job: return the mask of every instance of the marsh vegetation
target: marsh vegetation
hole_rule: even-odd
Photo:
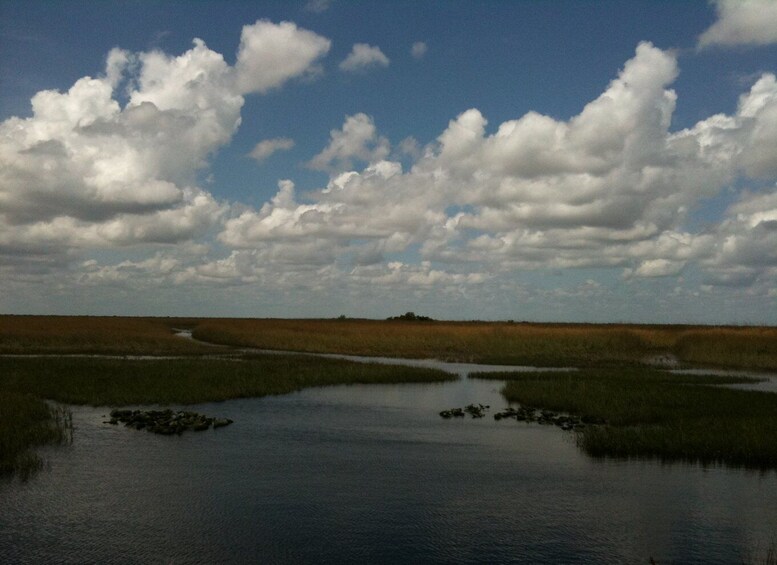
[[[667,461],[713,463],[760,468],[777,468],[777,394],[737,390],[719,385],[752,382],[746,377],[726,377],[671,374],[663,371],[630,368],[626,369],[596,369],[559,373],[475,373],[472,378],[507,380],[502,393],[508,401],[572,414],[602,424],[586,426],[576,432],[578,446],[589,455],[628,458],[657,458]]]
[[[63,407],[50,404],[34,395],[4,390],[0,390],[0,476],[15,473],[24,480],[43,466],[43,459],[31,449],[46,444],[67,443],[72,439],[72,423],[69,411]]]
[[[631,325],[625,324],[554,324],[495,322],[451,322],[397,319],[388,320],[336,319],[319,320],[154,318],[39,316],[0,316],[0,353],[81,353],[135,355],[208,355],[214,353],[214,347],[176,337],[174,328],[189,328],[196,339],[226,346],[288,351],[398,357],[513,365],[598,367],[605,366],[643,365],[652,359],[663,358],[687,364],[731,368],[777,370],[777,327]]]
[[[43,398],[60,403],[117,406],[152,404],[190,404],[239,398],[283,394],[309,387],[342,384],[365,384],[415,382],[438,382],[455,378],[448,373],[432,369],[360,363],[295,355],[275,355],[271,354],[221,358],[134,359],[90,357],[0,357],[0,472],[26,474],[39,466],[40,460],[29,449],[42,444],[61,441],[67,429],[62,410],[46,403]]]
[[[588,428],[578,434],[579,445],[589,454],[689,460],[755,466],[777,466],[775,395],[690,385],[723,384],[720,377],[679,376],[648,368],[655,358],[686,365],[767,370],[777,368],[777,328],[450,322],[399,319],[379,321],[347,319],[315,320],[0,316],[0,425],[3,472],[38,465],[28,448],[65,438],[67,427],[63,412],[43,399],[60,403],[117,406],[145,404],[186,404],[287,393],[309,387],[353,383],[433,382],[454,378],[435,370],[282,354],[266,355],[236,352],[234,347],[287,351],[415,358],[543,367],[575,366],[585,369],[577,373],[497,374],[489,377],[510,380],[503,393],[508,400],[551,410],[569,412],[607,420],[606,426]],[[221,347],[176,337],[175,328],[189,328],[195,338]],[[68,357],[77,353],[96,357]],[[153,357],[134,360],[133,355]],[[111,358],[98,355],[129,356]]]
[[[173,327],[185,327],[198,322],[192,319],[179,318],[92,317],[88,316],[0,316],[0,354],[59,354],[176,355],[213,353],[213,348],[188,340],[183,340],[174,335]]]
[[[213,319],[201,321],[194,326],[194,338],[226,345],[276,350],[419,358],[434,358],[442,360],[549,367],[568,366],[587,367],[643,365],[656,358],[672,359],[680,363],[734,368],[777,369],[777,328],[569,324],[542,324],[495,322],[463,322],[343,320],[310,320]]]

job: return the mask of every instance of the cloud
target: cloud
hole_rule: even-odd
[[[341,170],[351,168],[354,160],[358,160],[370,163],[378,161],[386,157],[390,151],[390,145],[387,139],[377,134],[377,130],[372,118],[363,113],[359,113],[352,116],[347,116],[341,130],[331,130],[329,144],[308,163],[311,168],[321,170]]]
[[[628,279],[676,277],[693,265],[710,272],[741,268],[745,257],[765,265],[758,276],[770,276],[771,215],[757,216],[772,200],[759,200],[733,207],[720,229],[694,235],[683,229],[690,210],[702,199],[716,196],[740,175],[769,178],[777,174],[771,140],[777,129],[773,119],[774,77],[764,74],[741,99],[735,115],[715,115],[679,133],[668,131],[677,96],[669,87],[679,73],[674,55],[643,42],[603,93],[566,122],[533,112],[498,125],[489,135],[487,119],[476,109],[467,110],[451,121],[434,143],[417,150],[418,158],[409,170],[388,159],[391,145],[380,136],[372,119],[363,113],[347,117],[341,130],[332,130],[330,144],[309,163],[332,174],[328,185],[299,202],[291,184],[282,184],[276,197],[258,212],[249,211],[227,222],[219,238],[226,245],[242,249],[266,249],[293,241],[298,245],[325,244],[333,260],[367,266],[384,264],[400,253],[416,250],[423,260],[482,272],[505,273],[528,269],[621,268]],[[735,237],[737,253],[729,253],[721,242]],[[760,228],[746,232],[744,223],[758,220]],[[359,161],[367,164],[362,170],[351,169]]]
[[[289,138],[275,138],[264,140],[258,143],[249,154],[250,157],[261,163],[277,151],[282,151],[289,150],[294,147],[295,144],[293,140]]]
[[[263,93],[273,88],[279,87],[290,79],[312,71],[316,61],[328,53],[331,44],[329,40],[310,31],[299,28],[293,22],[283,22],[276,24],[266,20],[259,20],[255,24],[244,26],[242,31],[235,69],[237,86],[240,93],[258,92]]]
[[[411,50],[411,54],[414,59],[419,59],[423,58],[427,51],[428,47],[426,43],[421,41],[413,43]]]
[[[390,61],[380,49],[379,47],[370,45],[363,43],[355,43],[349,55],[339,65],[340,70],[347,72],[353,72],[366,69],[372,67],[381,66],[385,67],[389,65]]]
[[[328,10],[331,6],[332,0],[308,0],[304,6],[304,10],[309,12],[316,13],[322,13]]]
[[[103,75],[79,79],[67,92],[42,91],[32,99],[33,115],[0,123],[0,275],[20,292],[31,282],[53,276],[74,285],[152,285],[203,288],[232,285],[276,293],[319,292],[328,297],[340,292],[346,303],[375,291],[400,298],[443,294],[458,299],[474,291],[481,297],[517,292],[527,300],[570,300],[584,295],[606,300],[611,290],[591,284],[530,293],[513,279],[523,271],[602,268],[623,278],[629,286],[654,285],[680,288],[677,297],[693,291],[678,283],[679,277],[702,281],[710,297],[738,291],[766,301],[777,285],[777,78],[763,73],[739,99],[735,112],[713,115],[679,132],[669,130],[678,95],[670,88],[678,75],[676,55],[644,41],[602,92],[566,121],[532,111],[492,125],[477,107],[460,112],[429,144],[408,137],[393,148],[369,114],[348,115],[308,165],[329,175],[316,190],[299,191],[292,180],[280,180],[275,196],[258,208],[220,202],[196,183],[214,153],[230,141],[239,127],[246,90],[265,91],[310,71],[324,51],[322,43],[300,59],[298,47],[310,44],[312,38],[294,25],[261,23],[245,27],[236,67],[198,40],[183,54],[110,52]],[[718,223],[693,232],[689,220],[700,202],[723,194],[732,203]],[[256,73],[264,73],[259,44],[288,48],[288,56],[272,56],[301,63],[264,78],[245,79],[249,59]],[[261,140],[250,154],[259,161],[294,144],[289,138]],[[129,250],[121,260],[83,260],[89,250]],[[120,89],[129,102],[118,103]]]
[[[328,48],[328,40],[289,24],[260,21],[244,28],[235,68],[197,38],[191,49],[175,57],[157,50],[135,54],[117,48],[109,51],[103,76],[81,78],[66,92],[44,90],[33,96],[31,118],[12,117],[0,124],[0,255],[48,255],[53,263],[74,250],[118,248],[135,245],[171,245],[200,237],[220,222],[228,207],[197,185],[197,173],[207,166],[213,153],[229,142],[239,126],[245,91],[264,91],[305,72]],[[254,150],[284,149],[291,140],[277,139]],[[117,90],[123,86],[128,101],[123,108],[117,100]]]
[[[624,272],[626,277],[662,277],[678,275],[685,265],[684,261],[674,261],[666,259],[649,259],[644,261],[635,269],[628,269]]]
[[[740,200],[731,206],[727,212],[727,219],[716,227],[714,245],[709,254],[702,258],[701,263],[707,270],[708,283],[727,286],[748,286],[759,280],[772,285],[777,284],[777,185],[772,190],[757,194],[744,194]]]
[[[698,48],[707,48],[713,46],[764,45],[777,43],[777,3],[772,0],[716,0],[717,19],[711,27],[701,34],[698,43]]]
[[[720,171],[741,172],[750,177],[757,178],[771,178],[777,175],[777,153],[774,149],[777,145],[777,80],[772,73],[764,73],[753,85],[748,92],[740,96],[736,114],[729,116],[718,114],[699,122],[693,127],[674,134],[671,139],[674,146],[684,151],[690,150],[692,154],[686,155]]]

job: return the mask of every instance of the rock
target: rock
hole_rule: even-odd
[[[126,427],[131,427],[138,430],[145,429],[149,432],[164,435],[181,434],[187,430],[202,431],[207,430],[212,424],[214,428],[228,426],[234,421],[227,418],[217,419],[208,417],[194,412],[186,411],[173,412],[170,408],[165,410],[134,411],[128,410],[111,410],[111,420],[103,423],[116,425],[120,422],[124,423]]]

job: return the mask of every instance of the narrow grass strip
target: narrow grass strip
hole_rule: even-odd
[[[159,359],[145,360],[101,358],[0,358],[0,390],[24,393],[65,403],[118,406],[137,404],[186,404],[289,393],[310,387],[344,384],[439,382],[457,378],[441,370],[380,364],[359,363],[343,360],[316,358],[299,355],[264,355],[230,359],[221,358],[199,359]]]

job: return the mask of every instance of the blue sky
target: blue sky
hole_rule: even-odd
[[[379,318],[410,310],[440,318],[693,323],[777,323],[777,1],[661,2],[582,1],[448,2],[18,2],[3,0],[0,13],[0,312],[25,313],[325,317],[343,315]]]

